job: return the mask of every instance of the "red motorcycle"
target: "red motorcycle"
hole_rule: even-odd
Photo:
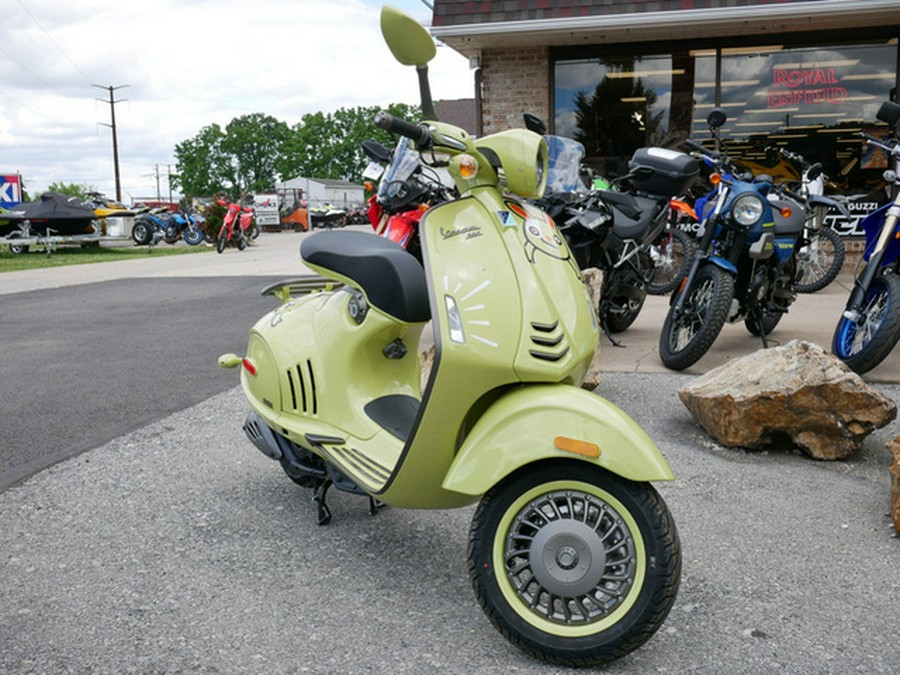
[[[433,206],[454,198],[455,189],[447,186],[438,171],[441,167],[441,161],[436,159],[433,166],[424,164],[419,152],[415,150],[407,139],[401,138],[393,153],[377,141],[369,140],[363,142],[363,148],[371,161],[364,174],[367,179],[374,180],[381,177],[377,193],[368,199],[368,218],[377,234],[396,242],[421,261],[421,249],[419,240],[418,225],[425,212]]]
[[[248,227],[252,217],[252,210],[247,207],[243,207],[238,203],[231,203],[219,197],[216,202],[227,209],[217,239],[217,252],[221,254],[229,243],[233,244],[239,250],[244,250],[247,245],[247,239],[245,235],[245,223]]]

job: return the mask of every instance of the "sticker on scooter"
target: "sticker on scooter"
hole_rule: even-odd
[[[498,211],[497,213],[500,221],[503,226],[509,228],[516,227],[517,224],[515,219],[510,211]]]
[[[553,258],[565,261],[570,259],[570,253],[556,229],[546,218],[530,217],[524,221],[523,230],[525,238],[525,246],[526,256],[531,263],[535,263],[535,258],[538,251]]]

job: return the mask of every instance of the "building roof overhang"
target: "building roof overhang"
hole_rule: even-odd
[[[817,32],[837,30],[846,36],[847,30],[897,25],[900,31],[897,0],[809,0],[804,2],[672,11],[659,11],[530,20],[457,24],[431,27],[432,36],[466,56],[476,56],[485,49],[537,46],[555,47],[654,41],[700,39],[755,35],[765,39],[785,33]]]

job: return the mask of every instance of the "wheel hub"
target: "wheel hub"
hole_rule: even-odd
[[[536,535],[531,546],[529,559],[533,573],[540,584],[547,590],[555,595],[566,597],[574,597],[588,593],[601,581],[606,565],[606,555],[601,541],[596,532],[584,523],[568,519],[561,519],[545,526]]]

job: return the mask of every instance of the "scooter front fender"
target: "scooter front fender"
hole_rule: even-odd
[[[480,495],[520,468],[538,461],[556,459],[574,459],[592,463],[629,480],[638,481],[674,480],[675,476],[662,454],[649,437],[626,413],[602,397],[570,385],[550,384],[524,386],[505,394],[488,409],[473,427],[456,456],[444,480],[443,488],[465,494]]]

